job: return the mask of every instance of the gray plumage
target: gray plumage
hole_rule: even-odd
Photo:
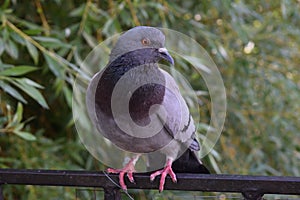
[[[172,76],[165,71],[159,68],[157,63],[163,59],[173,64],[173,60],[164,47],[165,37],[161,31],[155,28],[140,26],[132,29],[121,35],[111,53],[108,65],[101,71],[96,74],[92,79],[87,90],[86,102],[89,115],[94,125],[103,136],[122,149],[134,153],[147,153],[157,151],[166,156],[167,160],[173,161],[188,148],[197,152],[200,148],[199,143],[194,139],[195,135],[195,128],[193,119],[175,81]],[[144,127],[150,124],[155,124],[154,128],[161,127],[157,134],[151,135],[151,131],[137,128],[135,126]],[[160,107],[156,105],[160,105],[165,109],[161,112]],[[128,106],[126,103],[126,98],[128,98]],[[124,127],[120,127],[122,123]]]

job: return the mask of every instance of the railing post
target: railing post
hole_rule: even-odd
[[[121,196],[120,189],[116,187],[107,187],[109,188],[104,188],[104,200],[121,200]]]
[[[250,191],[252,192],[243,192],[242,194],[245,199],[246,200],[261,200],[263,199],[263,195],[265,195],[258,192],[254,192]]]
[[[4,200],[3,192],[2,188],[4,186],[0,184],[0,200]]]

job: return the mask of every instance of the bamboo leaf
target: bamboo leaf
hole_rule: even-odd
[[[0,38],[0,56],[1,56],[5,49],[5,45],[3,40]]]
[[[7,28],[4,28],[2,32],[2,37],[5,43],[6,42],[9,40],[9,36],[10,34]]]
[[[39,55],[38,52],[37,48],[28,41],[26,39],[26,45],[27,49],[35,64],[39,63],[38,62]]]
[[[23,105],[19,102],[17,106],[17,110],[16,113],[18,117],[17,117],[19,124],[21,122],[23,115]]]
[[[63,77],[63,73],[62,66],[55,60],[46,54],[43,54],[48,65],[50,69],[54,74],[57,77],[63,78],[61,77]]]
[[[91,48],[92,48],[96,47],[98,43],[97,42],[92,36],[85,32],[83,32],[83,36],[84,38]]]
[[[11,32],[11,34],[10,35],[13,40],[18,43],[22,45],[25,45],[25,40],[16,33],[15,32]]]
[[[103,34],[105,35],[109,35],[110,34],[109,29],[110,29],[113,22],[113,19],[111,18],[107,20],[102,29]]]
[[[13,123],[19,124],[21,122],[23,115],[23,107],[21,103],[19,102],[17,106],[17,107],[16,114],[15,112],[12,122],[13,120]]]
[[[84,11],[85,6],[83,3],[82,5],[75,9],[70,12],[69,15],[72,17],[77,17],[82,15]]]
[[[45,88],[41,85],[30,79],[26,78],[22,78],[27,84],[32,86],[36,88],[42,89]]]
[[[40,36],[36,36],[32,38],[34,39],[41,42],[54,43],[60,43],[62,42],[58,39],[56,38],[46,37]]]
[[[2,71],[0,71],[0,75],[7,76],[20,76],[36,70],[38,69],[38,68],[31,66],[15,66],[13,67],[12,67]]]
[[[8,40],[8,41],[5,45],[5,49],[6,51],[12,58],[17,59],[19,54],[18,49],[16,45],[12,40]]]
[[[21,131],[16,131],[18,130],[14,131],[13,133],[26,140],[31,141],[35,141],[36,139],[36,137],[30,133],[29,132]]]
[[[63,87],[63,92],[68,105],[71,109],[72,106],[72,94],[71,90],[67,87],[65,87],[67,86]]]
[[[71,46],[72,45],[67,44],[56,38],[46,37],[38,36],[34,36],[36,37],[31,37],[34,39],[38,41],[45,47],[52,48],[65,47],[70,48]]]
[[[16,86],[22,90],[36,101],[43,107],[48,109],[49,108],[44,98],[40,92],[36,88],[29,84],[28,85],[28,80],[23,78],[15,78],[14,80],[13,78],[12,84],[16,85]]]
[[[18,91],[8,84],[3,81],[0,81],[0,86],[2,89],[13,97],[20,101],[24,103],[28,103],[27,102],[24,98]]]

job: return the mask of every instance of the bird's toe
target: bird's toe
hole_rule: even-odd
[[[161,175],[159,187],[159,191],[162,192],[164,190],[165,180],[167,175],[169,175],[174,183],[178,182],[177,181],[176,175],[172,169],[171,164],[172,163],[168,162],[164,169],[160,170],[159,170],[155,172],[150,175],[150,180],[152,181],[154,180],[156,176]]]
[[[127,176],[129,180],[131,183],[135,183],[133,176],[133,171],[131,171],[127,173]]]

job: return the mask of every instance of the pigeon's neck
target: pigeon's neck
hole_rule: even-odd
[[[142,49],[137,49],[133,51],[127,52],[123,54],[118,56],[112,55],[111,56],[109,63],[109,67],[113,67],[117,68],[119,67],[121,68],[125,68],[122,70],[128,70],[134,67],[136,67],[141,65],[153,63],[157,63],[160,59],[160,58],[156,49],[154,48],[146,48]]]

